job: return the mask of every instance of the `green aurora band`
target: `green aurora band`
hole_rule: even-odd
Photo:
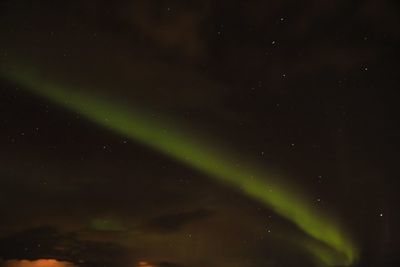
[[[89,95],[82,90],[78,90],[50,81],[46,76],[27,68],[13,64],[1,69],[2,75],[7,79],[16,82],[32,92],[68,109],[77,112],[90,120],[173,158],[194,168],[221,182],[231,186],[239,190],[244,194],[264,204],[280,215],[293,223],[308,235],[310,240],[292,240],[292,242],[310,252],[319,264],[329,266],[354,264],[358,258],[358,249],[337,223],[327,217],[317,213],[314,206],[302,196],[293,192],[293,188],[274,179],[258,168],[238,166],[231,158],[209,144],[200,143],[199,140],[184,133],[173,126],[153,117],[147,116],[133,108],[128,108],[116,105],[98,96]]]

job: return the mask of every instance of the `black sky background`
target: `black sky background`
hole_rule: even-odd
[[[315,202],[316,209],[332,214],[347,227],[361,249],[359,266],[399,266],[398,164],[397,147],[399,134],[397,114],[398,88],[399,5],[394,1],[123,1],[2,1],[0,5],[0,62],[3,68],[11,58],[22,58],[48,74],[49,78],[127,103],[135,103],[159,116],[171,118],[207,139],[214,139],[229,152],[240,153],[245,158],[280,173],[303,189]],[[311,266],[309,255],[280,236],[302,236],[296,227],[257,202],[249,199],[234,189],[215,182],[205,175],[87,120],[79,115],[31,94],[15,81],[1,79],[0,87],[0,259],[30,259],[53,258],[71,262],[78,266],[136,266],[138,261],[145,260],[157,266]]]

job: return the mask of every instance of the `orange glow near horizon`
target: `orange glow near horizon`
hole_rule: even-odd
[[[138,267],[154,267],[154,265],[152,265],[149,263],[145,261],[139,261]]]
[[[77,267],[71,263],[63,261],[59,261],[54,259],[41,259],[37,260],[11,260],[5,261],[5,267]]]

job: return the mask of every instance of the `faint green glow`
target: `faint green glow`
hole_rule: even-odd
[[[90,224],[90,228],[91,228],[98,231],[123,231],[127,230],[123,225],[123,224],[116,220],[111,218],[106,218],[108,219],[102,218],[95,218],[91,220]]]
[[[19,83],[33,92],[69,109],[79,113],[91,120],[152,148],[207,174],[211,177],[230,185],[240,190],[245,194],[263,203],[271,208],[277,213],[291,221],[316,241],[314,242],[301,242],[302,247],[306,249],[325,265],[350,265],[357,260],[357,248],[341,229],[337,223],[317,212],[313,206],[302,196],[294,193],[294,187],[279,183],[260,169],[251,167],[245,168],[234,163],[232,156],[226,155],[212,146],[200,141],[193,137],[164,122],[143,114],[133,108],[128,108],[117,105],[93,95],[55,83],[32,71],[14,67],[2,72],[6,77]]]

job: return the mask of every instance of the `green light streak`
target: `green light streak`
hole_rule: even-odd
[[[266,205],[282,216],[294,223],[316,242],[298,242],[317,259],[325,265],[350,265],[356,261],[358,256],[357,249],[336,223],[320,214],[313,207],[305,198],[292,192],[293,187],[281,183],[277,185],[276,180],[255,168],[246,168],[238,166],[226,155],[209,145],[202,143],[178,130],[174,127],[154,118],[140,113],[132,108],[125,108],[102,99],[97,96],[89,95],[81,91],[65,87],[52,82],[31,70],[27,71],[22,68],[9,68],[2,73],[7,78],[17,82],[33,92],[54,102],[64,107],[79,113],[90,120],[141,143],[207,174],[211,177],[236,188],[248,196]]]

